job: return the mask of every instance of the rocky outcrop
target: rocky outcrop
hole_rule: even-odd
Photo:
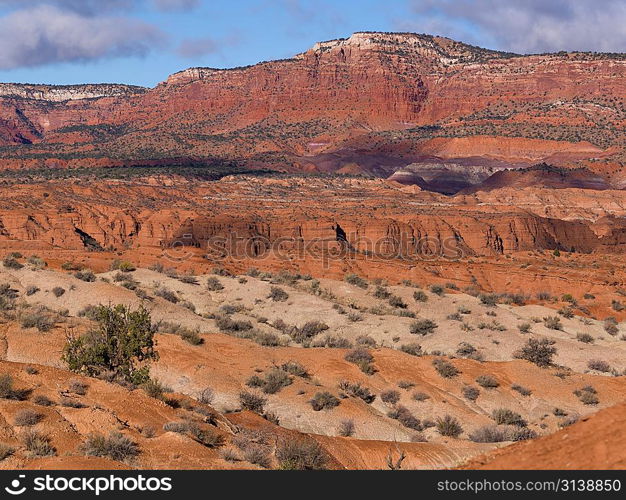
[[[38,85],[22,84],[0,83],[0,97],[16,97],[20,98],[53,102],[61,102],[73,100],[92,99],[104,97],[114,97],[140,94],[148,90],[142,87],[119,84],[89,84],[60,86],[50,85]]]

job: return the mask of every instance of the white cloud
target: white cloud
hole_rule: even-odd
[[[0,69],[8,69],[37,66],[61,62],[83,62],[117,56],[144,56],[155,46],[164,41],[164,34],[153,26],[140,21],[122,17],[92,16],[69,10],[65,10],[49,5],[41,5],[31,8],[12,12],[0,19]]]
[[[493,45],[491,48],[523,53],[568,50],[623,52],[626,46],[626,3],[622,0],[519,0],[515,1],[485,0],[411,0],[411,6],[418,17],[410,21],[410,26],[417,30],[426,31],[430,27],[436,27],[438,33],[458,39]]]

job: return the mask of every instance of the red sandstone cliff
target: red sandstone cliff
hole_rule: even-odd
[[[291,169],[317,170],[360,169],[386,175],[420,157],[462,158],[470,156],[529,163],[545,160],[569,166],[595,157],[592,167],[601,170],[607,161],[623,163],[626,82],[624,54],[555,54],[524,56],[485,50],[435,36],[404,34],[356,33],[347,39],[318,43],[312,49],[293,58],[229,70],[194,68],[177,73],[152,90],[112,86],[94,86],[84,89],[0,89],[0,154],[4,166],[28,167],[124,164],[140,164],[176,158],[197,161],[216,157]],[[612,167],[606,174],[621,179]]]

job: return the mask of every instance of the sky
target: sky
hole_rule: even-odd
[[[306,50],[318,41],[347,37],[358,31],[406,31],[441,35],[484,47],[520,53],[536,53],[569,50],[626,52],[626,0],[254,0],[0,0],[0,82],[64,84],[89,83],[125,83],[151,87],[166,79],[168,75],[189,67],[204,66],[220,68],[243,66],[266,60],[285,58]]]

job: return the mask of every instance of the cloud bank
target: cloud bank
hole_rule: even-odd
[[[622,0],[548,0],[520,0],[516,1],[488,0],[411,0],[411,8],[417,15],[414,20],[397,22],[399,27],[411,28],[417,31],[433,31],[463,41],[470,41],[493,48],[522,53],[551,52],[565,50],[624,52],[626,45],[626,3]]]
[[[93,16],[73,10],[63,10],[59,7],[41,4],[30,8],[16,11],[0,18],[0,69],[12,69],[20,67],[30,67],[63,62],[83,62],[110,57],[125,56],[144,56],[156,45],[160,45],[166,37],[161,31],[149,24],[136,20],[123,17]],[[72,3],[68,1],[55,3]]]

